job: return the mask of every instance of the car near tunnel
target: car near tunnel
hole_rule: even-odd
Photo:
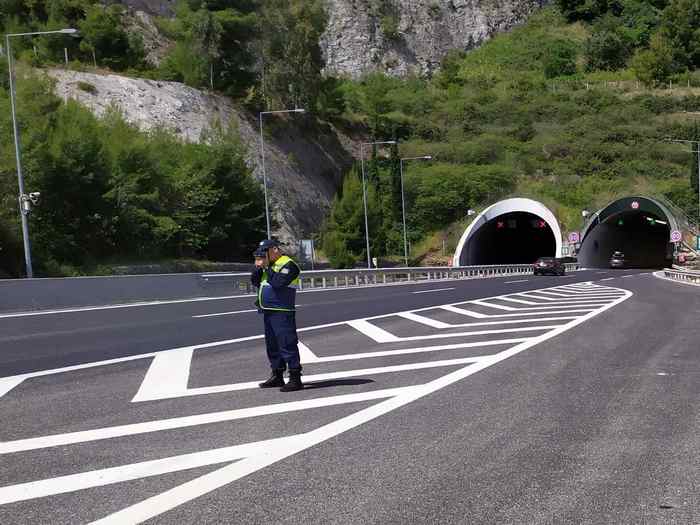
[[[615,251],[612,255],[610,261],[610,268],[615,268],[619,269],[621,268],[625,268],[625,254],[620,251]]]
[[[565,268],[561,260],[553,257],[541,257],[533,264],[534,275],[544,275],[548,274],[561,276],[565,275]]]

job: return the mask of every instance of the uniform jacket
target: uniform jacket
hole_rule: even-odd
[[[289,257],[283,255],[267,268],[256,267],[251,276],[252,284],[258,288],[258,295],[256,304],[261,311],[295,311],[295,303],[296,289],[299,284],[300,267]]]

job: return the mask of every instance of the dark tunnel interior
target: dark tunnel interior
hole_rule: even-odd
[[[625,266],[631,268],[660,268],[668,264],[672,254],[671,247],[669,243],[670,229],[667,219],[649,211],[635,210],[626,210],[611,215],[599,224],[593,226],[585,237],[578,255],[578,261],[585,267],[606,268],[610,266],[610,259],[614,251],[622,251],[625,256]]]
[[[497,217],[484,224],[474,233],[465,246],[460,259],[460,265],[479,265],[533,263],[540,257],[547,256],[555,256],[556,250],[556,242],[554,234],[545,220],[538,216],[527,212],[511,212]]]

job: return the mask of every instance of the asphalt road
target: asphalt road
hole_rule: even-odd
[[[266,371],[258,316],[253,312],[197,317],[249,309],[251,298],[0,318],[0,473],[0,523],[176,523],[685,523],[700,524],[700,436],[699,289],[660,280],[647,273],[599,271],[574,273],[568,278],[532,277],[464,281],[300,294],[299,325],[336,325],[303,331],[306,390],[290,394],[254,388]],[[114,358],[115,363],[94,366],[90,363]],[[39,372],[79,364],[79,368]]]
[[[165,302],[148,306],[67,310],[62,313],[38,314],[0,314],[0,376],[10,375],[185,346],[260,334],[262,320],[253,308],[254,296],[236,298]],[[489,279],[438,281],[415,284],[382,286],[356,289],[302,292],[298,296],[297,325],[301,327],[330,323],[488,296],[552,286],[560,282],[557,276],[521,276]],[[649,272],[645,270],[590,270],[570,273],[563,279],[572,283]]]

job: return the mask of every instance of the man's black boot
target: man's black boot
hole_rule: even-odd
[[[265,381],[259,384],[259,388],[268,388],[281,387],[285,386],[284,379],[284,369],[273,369],[270,377]]]
[[[281,392],[286,392],[297,391],[303,389],[303,385],[301,379],[301,369],[289,369],[289,382],[280,389]]]

